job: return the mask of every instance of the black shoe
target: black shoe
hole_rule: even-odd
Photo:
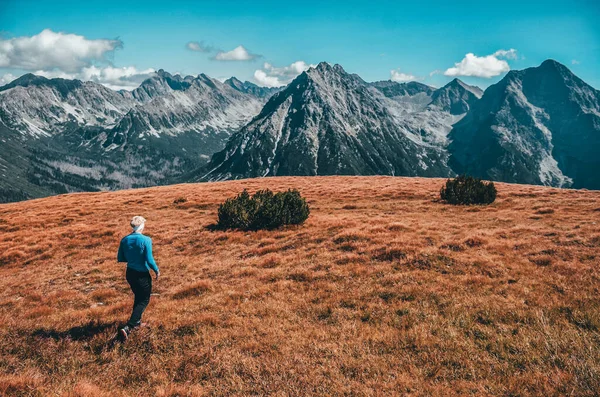
[[[126,341],[130,332],[130,327],[126,325],[127,326],[125,326],[119,330],[119,335],[121,339],[121,340]]]

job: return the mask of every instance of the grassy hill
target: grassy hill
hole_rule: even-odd
[[[498,184],[498,200],[488,207],[453,207],[437,201],[442,179],[378,177],[288,177],[162,187],[106,193],[81,193],[0,206],[0,395],[156,396],[213,395],[503,395],[595,395],[600,386],[600,192]],[[245,188],[281,190],[297,187],[310,203],[311,215],[303,226],[260,232],[213,231],[218,204]],[[134,214],[147,217],[146,233],[154,239],[155,257],[163,273],[144,319],[151,326],[134,334],[126,344],[111,342],[118,326],[127,320],[133,299],[124,277],[124,266],[115,262],[119,239],[129,232],[128,221]]]

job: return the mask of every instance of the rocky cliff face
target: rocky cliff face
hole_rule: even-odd
[[[247,81],[243,82],[238,79],[234,77],[232,77],[224,81],[224,84],[229,86],[235,89],[240,92],[250,94],[258,98],[268,99],[274,94],[284,89],[280,87],[262,87],[255,84]]]
[[[468,85],[457,79],[455,79],[443,87],[435,91],[431,96],[431,101],[428,106],[432,108],[435,107],[448,112],[454,115],[459,115],[467,113],[473,104],[479,100],[483,96],[483,91],[477,87]]]
[[[600,93],[570,72],[566,67],[555,61],[548,60],[538,67],[509,72],[500,82],[488,88],[481,99],[474,104],[467,116],[455,125],[450,135],[452,142],[449,148],[451,155],[450,165],[458,173],[466,173],[490,179],[510,182],[552,185],[550,186],[600,188],[600,176],[596,171],[600,165],[597,155],[600,145]]]

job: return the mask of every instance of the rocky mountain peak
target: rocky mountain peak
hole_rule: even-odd
[[[347,73],[340,64],[332,65],[326,62],[321,62],[316,67],[308,69],[291,82],[289,86],[296,86],[303,90],[310,86],[321,94],[331,99],[331,94],[335,91],[341,95],[358,90],[358,91],[367,89],[367,84],[357,75]]]
[[[472,105],[482,97],[482,90],[477,87],[471,86],[458,79],[453,79],[453,80],[441,88],[432,93],[430,107],[435,106],[454,115],[460,115],[468,112]]]
[[[202,72],[201,75],[200,73],[194,81],[210,88],[211,89],[217,89],[217,86],[222,86],[222,83],[217,80],[213,79]]]
[[[333,70],[333,69],[332,65],[327,62],[323,61],[321,61],[315,68],[311,68],[310,67],[309,72],[312,70],[315,70],[319,72],[327,72]]]
[[[39,76],[29,73],[22,76],[8,84],[0,88],[0,91],[4,91],[16,87],[23,87],[23,88],[39,86],[46,86],[56,90],[57,93],[62,96],[67,96],[72,91],[80,87],[84,84],[82,81],[75,79],[72,80],[60,78],[55,78],[49,79],[42,76]],[[91,84],[97,84],[92,82]]]
[[[42,84],[48,82],[48,79],[42,76],[38,76],[31,73],[27,73],[7,84],[1,87],[0,86],[0,91],[6,90],[17,86],[28,87],[26,86]]]
[[[566,66],[555,60],[551,59],[546,59],[548,60],[543,61],[541,65],[537,68],[543,70],[552,70],[552,69],[561,71],[568,70],[570,71]]]
[[[243,90],[244,88],[244,83],[235,77],[233,76],[228,79],[224,81],[224,84],[228,85],[233,88],[237,90]]]
[[[455,78],[445,86],[441,88],[463,89],[468,91],[474,94],[477,98],[481,98],[483,94],[483,90],[476,86],[472,86],[468,84],[457,78]]]
[[[235,77],[232,77],[224,81],[224,84],[240,92],[250,94],[258,98],[269,99],[273,95],[278,92],[284,89],[286,87],[267,87],[259,86],[251,82],[247,81],[243,82]]]
[[[243,128],[232,136],[226,148],[215,155],[204,173],[197,177],[202,180],[275,175],[377,174],[398,175],[435,174],[450,175],[440,152],[406,129],[406,125],[401,124],[399,115],[384,96],[356,75],[349,74],[340,66],[322,62],[299,75],[282,91],[268,101],[259,115]]]
[[[316,67],[312,67],[307,70],[297,77],[297,79],[306,80],[300,76],[306,75],[308,78],[308,80],[312,80],[320,85],[331,83],[335,80],[338,80],[353,77],[345,71],[341,65],[336,64],[332,66],[332,65],[327,62],[320,62]]]

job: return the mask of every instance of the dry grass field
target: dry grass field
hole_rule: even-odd
[[[437,200],[442,179],[378,177],[316,177],[308,178],[273,178],[217,183],[180,185],[118,192],[74,194],[0,206],[0,395],[101,396],[275,395],[280,396],[335,395],[377,396],[522,395],[599,395],[600,384],[600,192],[499,184],[497,202],[487,207],[449,206]],[[297,187],[310,203],[312,213],[305,225],[260,232],[214,231],[218,204],[245,188],[281,190]],[[118,326],[127,320],[133,299],[124,277],[124,264],[115,263],[119,239],[129,232],[128,220],[135,214],[148,218],[145,233],[153,238],[155,257],[164,276],[154,285],[154,295],[144,318],[151,326],[137,332],[124,344],[112,341]]]

